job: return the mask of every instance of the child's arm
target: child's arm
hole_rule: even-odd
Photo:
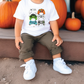
[[[55,45],[60,46],[63,42],[64,41],[60,38],[59,34],[59,30],[58,25],[56,20],[54,21],[50,21],[50,25],[54,36],[52,40],[53,43],[56,39],[57,40],[57,44]]]
[[[23,43],[23,42],[20,35],[21,34],[21,30],[23,22],[23,20],[17,19],[16,18],[15,27],[15,40],[16,48],[19,49],[20,49],[19,42]]]

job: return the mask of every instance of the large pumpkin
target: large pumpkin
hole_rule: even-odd
[[[22,0],[11,0],[14,1],[18,1],[18,2]]]
[[[83,0],[81,6],[81,14],[84,20],[84,0]]]
[[[67,13],[67,8],[66,4],[64,0],[51,0],[54,4],[58,13],[60,18],[57,20],[58,24],[58,26],[60,29],[63,25],[66,19]]]
[[[75,3],[75,10],[78,14],[79,13],[81,12],[80,7],[81,9],[81,4],[83,0],[77,0]]]
[[[15,18],[13,16],[14,13],[18,4],[18,2],[4,1],[2,2],[0,2],[0,28],[9,28],[14,27],[15,22]]]

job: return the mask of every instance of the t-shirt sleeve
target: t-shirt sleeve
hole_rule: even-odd
[[[18,5],[14,14],[13,17],[23,20],[24,18],[24,5],[23,0],[21,0]]]
[[[51,6],[50,11],[50,21],[53,21],[59,19],[59,16],[55,7],[53,2],[51,0],[51,4],[50,8]]]

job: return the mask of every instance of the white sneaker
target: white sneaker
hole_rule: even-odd
[[[22,65],[19,67],[24,67],[25,65],[25,70],[23,74],[23,78],[26,80],[30,80],[34,78],[37,71],[36,64],[35,66],[35,61],[33,59],[29,60],[28,62],[25,62],[27,63]]]
[[[55,58],[57,59],[53,59],[53,68],[56,72],[57,71],[62,74],[71,74],[72,72],[72,71],[66,64],[62,58]]]

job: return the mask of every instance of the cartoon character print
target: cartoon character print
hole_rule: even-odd
[[[29,18],[30,22],[29,20],[29,25],[37,25],[37,17],[36,13],[37,15],[36,9],[30,9],[29,14]]]
[[[45,13],[44,9],[39,9],[37,13],[38,15],[38,25],[42,25],[41,24],[45,25]]]

